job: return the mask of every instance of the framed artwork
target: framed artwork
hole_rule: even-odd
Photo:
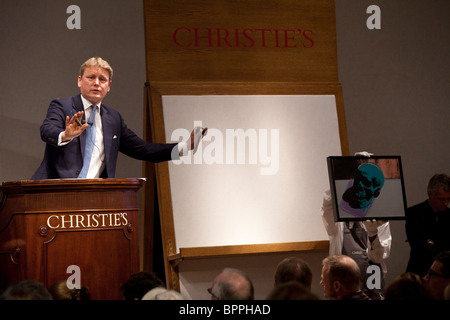
[[[365,220],[372,219],[388,220],[399,219],[405,219],[406,201],[404,189],[404,183],[400,156],[373,156],[369,157],[355,156],[329,156],[327,159],[331,193],[333,202],[333,206],[335,221]]]

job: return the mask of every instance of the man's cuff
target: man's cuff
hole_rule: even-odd
[[[64,146],[71,142],[74,139],[70,139],[69,141],[62,142],[62,135],[64,131],[60,133],[58,137],[58,146]]]
[[[181,157],[182,156],[186,156],[188,154],[188,150],[187,143],[184,141],[180,142],[179,141],[178,146],[179,156]]]

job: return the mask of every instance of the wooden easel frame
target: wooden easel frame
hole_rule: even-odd
[[[148,85],[148,102],[150,107],[146,108],[151,120],[152,141],[159,143],[166,143],[162,99],[164,95],[289,95],[295,94],[300,95],[334,95],[336,103],[341,151],[344,156],[349,154],[343,102],[342,88],[339,83],[312,83],[308,84],[288,83],[201,83],[155,82]],[[189,248],[177,248],[171,194],[168,163],[160,163],[155,166],[163,243],[164,261],[167,286],[173,289],[179,290],[178,264],[184,259],[190,259],[202,257],[233,255],[243,255],[269,253],[328,250],[328,241],[311,241],[299,242],[220,246]]]

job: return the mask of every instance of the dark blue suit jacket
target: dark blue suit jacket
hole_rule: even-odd
[[[53,100],[48,109],[46,118],[40,128],[41,138],[46,144],[44,158],[40,166],[31,178],[33,180],[67,178],[77,178],[83,164],[83,156],[85,148],[86,131],[66,145],[61,147],[57,146],[59,134],[65,129],[66,116],[71,117],[79,111],[84,111],[81,95]],[[102,104],[100,110],[102,122],[106,168],[102,173],[100,178],[114,178],[119,151],[135,159],[157,162],[177,159],[178,155],[177,144],[164,144],[148,143],[143,140],[127,127],[121,115],[112,108]]]

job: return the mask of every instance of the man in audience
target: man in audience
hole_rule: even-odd
[[[323,287],[325,297],[329,299],[338,300],[371,300],[360,288],[360,281],[361,275],[360,270],[356,262],[351,258],[345,255],[332,255],[324,259],[322,263],[321,284]]]
[[[427,274],[425,275],[424,280],[428,287],[431,294],[434,299],[440,300],[444,299],[444,293],[445,289],[450,283],[450,251],[445,251],[438,254],[435,258]]]
[[[28,280],[23,280],[9,286],[3,293],[0,297],[0,300],[53,300],[51,295],[48,290],[44,287],[42,283],[34,280],[30,280],[26,279]]]
[[[124,295],[125,300],[141,300],[146,293],[155,288],[165,288],[163,281],[151,272],[142,271],[138,273],[131,275],[129,279],[119,287]]]
[[[218,276],[213,280],[212,287],[207,290],[211,295],[211,300],[254,300],[254,290],[252,282],[246,274],[240,270],[232,268],[225,268]]]
[[[432,298],[427,286],[423,278],[416,274],[411,272],[405,272],[405,273],[398,275],[390,285],[386,288],[385,293],[385,300],[400,300],[404,301],[413,300],[431,300]]]
[[[291,281],[296,281],[298,282],[310,290],[311,290],[312,278],[312,272],[309,266],[305,261],[300,258],[296,257],[289,257],[282,260],[278,265],[274,275],[275,286]]]
[[[284,282],[279,284],[274,287],[265,300],[320,300],[316,295],[312,293],[310,289],[306,287],[297,281],[290,281]]]

